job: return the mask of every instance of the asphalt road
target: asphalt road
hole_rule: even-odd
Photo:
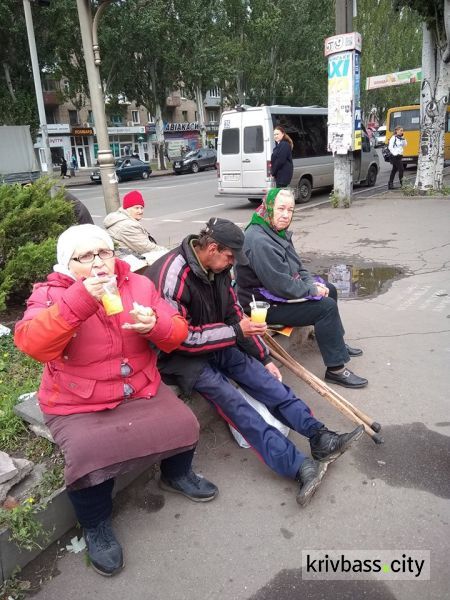
[[[217,197],[217,178],[216,171],[210,170],[196,174],[189,174],[126,182],[119,185],[120,198],[130,190],[139,189],[143,195],[146,203],[144,225],[160,244],[170,247],[177,245],[182,238],[189,233],[196,233],[212,215],[230,219],[242,227],[248,222],[255,206],[243,198],[228,199]],[[70,189],[88,207],[96,223],[101,225],[106,214],[101,185],[88,185]],[[363,186],[355,187],[354,194],[355,198],[366,198],[374,196],[386,187],[390,166],[383,161],[380,152],[380,173],[375,187],[369,188]],[[328,204],[330,189],[324,189],[315,191],[310,202],[296,207],[297,212]]]

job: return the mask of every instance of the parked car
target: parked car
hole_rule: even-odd
[[[217,155],[215,150],[208,148],[203,148],[201,149],[192,151],[188,153],[183,157],[178,157],[173,160],[173,169],[176,175],[185,172],[197,173],[208,168],[216,168]]]
[[[376,147],[380,147],[385,145],[386,141],[386,126],[380,126],[377,131],[374,132],[375,146]]]
[[[115,170],[117,178],[119,182],[126,180],[139,178],[146,179],[151,175],[152,171],[148,164],[135,157],[124,157],[115,161]],[[91,181],[97,183],[101,183],[100,170],[93,170],[90,176]]]

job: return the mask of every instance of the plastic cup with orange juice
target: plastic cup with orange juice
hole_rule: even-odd
[[[123,306],[117,285],[116,276],[114,275],[110,280],[103,285],[104,293],[101,299],[106,313],[109,317],[110,316],[123,312]]]
[[[256,323],[266,323],[267,312],[271,305],[267,302],[261,301],[256,301],[254,302],[250,302],[251,314],[251,320]]]

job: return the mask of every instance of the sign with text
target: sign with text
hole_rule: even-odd
[[[366,78],[366,90],[371,90],[400,85],[419,82],[422,81],[422,69],[420,68],[409,70],[370,77]]]
[[[93,136],[94,132],[93,128],[89,127],[73,127],[72,130],[71,135],[74,136]]]
[[[354,50],[361,52],[362,42],[361,34],[357,32],[341,34],[326,38],[325,43],[324,53],[326,57],[332,54],[345,51]]]
[[[328,60],[328,149],[334,153],[341,154],[346,154],[353,149],[354,113],[354,84],[353,80],[354,66],[354,52],[342,52],[330,56]]]

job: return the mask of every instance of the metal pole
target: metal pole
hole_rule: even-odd
[[[351,199],[353,191],[353,153],[350,152],[345,155],[334,154],[334,191],[339,200],[339,207],[349,207],[351,203]],[[352,32],[353,26],[353,0],[336,0],[335,7],[336,31],[336,35],[346,33]]]
[[[41,80],[34,33],[31,8],[29,0],[23,0],[24,9],[27,33],[31,59],[36,98],[37,102],[40,125],[42,142],[44,149],[48,175],[53,175],[53,167],[51,153],[49,143],[47,124],[43,96]]]
[[[105,111],[105,103],[99,70],[95,62],[93,44],[93,26],[90,0],[77,0],[77,4],[82,41],[88,80],[90,100],[94,118],[98,145],[98,158],[105,205],[107,213],[117,210],[120,205],[118,186],[114,165],[114,158],[110,146]]]

